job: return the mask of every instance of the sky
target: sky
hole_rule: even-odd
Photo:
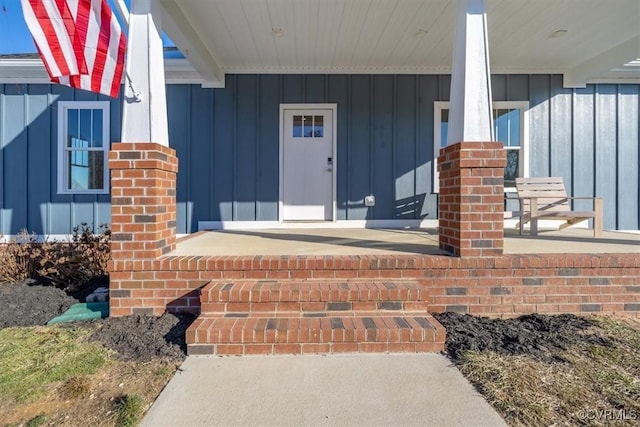
[[[21,0],[0,0],[0,54],[12,54],[35,53],[36,49],[32,38],[24,21],[22,14]],[[175,45],[167,38],[163,37],[164,45],[169,46]],[[115,10],[111,0],[108,1],[115,13]],[[128,7],[131,0],[124,0]]]
[[[36,52],[35,46],[22,16],[21,0],[0,0],[0,54],[15,53],[31,53]]]

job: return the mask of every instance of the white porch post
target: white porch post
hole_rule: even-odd
[[[148,272],[140,267],[143,261],[153,260],[174,250],[176,246],[176,184],[178,168],[178,159],[174,150],[169,147],[165,87],[163,50],[160,32],[160,12],[157,0],[132,0],[129,17],[128,48],[127,53],[121,143],[112,143],[109,158],[111,181],[111,224],[112,234],[110,271],[110,316],[121,316],[134,314],[159,315],[167,310],[167,303],[141,297],[140,290],[130,286]],[[119,8],[123,8],[122,2],[118,1]]]
[[[503,204],[505,153],[502,143],[494,141],[490,74],[485,0],[459,0],[454,45],[447,147],[441,149],[438,164],[440,189],[438,203],[439,233],[439,248],[456,256],[473,257],[502,256],[503,252]]]
[[[161,37],[161,14],[156,0],[132,0],[130,10],[126,67],[122,130],[121,142],[154,142],[164,146],[168,146],[167,113],[166,104],[163,49]]]
[[[458,9],[455,32],[450,97],[450,111],[447,146],[462,141],[494,141],[492,113],[491,78],[489,60],[487,24],[485,9],[485,0],[458,0]]]

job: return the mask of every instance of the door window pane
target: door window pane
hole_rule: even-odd
[[[303,137],[303,123],[302,116],[300,115],[294,115],[293,120],[293,136],[294,138],[298,138]]]
[[[304,115],[306,116],[303,116],[304,126],[304,137],[308,138],[313,137],[313,116],[308,115]]]
[[[324,136],[323,117],[322,115],[318,116],[314,116],[314,129],[313,136],[316,137],[320,137],[320,138]]]

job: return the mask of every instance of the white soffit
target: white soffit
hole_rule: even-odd
[[[226,73],[449,73],[451,65],[455,8],[456,1],[446,0],[161,0],[166,14],[163,18],[165,30],[206,81],[221,81]],[[614,71],[640,56],[640,45],[634,46],[632,41],[640,35],[640,1],[633,0],[487,0],[489,31],[489,47],[493,73],[564,73],[576,85],[603,78],[624,81],[640,81],[640,74]]]

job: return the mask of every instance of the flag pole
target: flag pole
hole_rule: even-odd
[[[124,1],[125,0],[113,0],[119,15],[122,19],[124,22],[126,28],[128,31],[129,21],[129,11]]]

